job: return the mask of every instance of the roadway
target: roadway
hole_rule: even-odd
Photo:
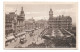
[[[23,44],[19,44],[21,43],[17,44],[16,48],[17,47],[29,47],[27,46],[33,43],[39,44],[45,41],[44,40],[43,38],[42,40],[40,36],[39,38],[39,36],[43,29],[37,29],[39,30],[35,30],[33,34],[32,35],[31,37],[29,34],[26,34],[26,38],[27,42]]]
[[[63,47],[61,46],[65,47],[69,47],[70,46],[67,41],[66,43],[62,38],[63,36],[64,38],[64,36],[63,32],[59,29],[53,29],[52,31],[52,35],[49,35],[53,37],[52,40],[46,39],[40,37],[41,33],[41,31],[42,33],[44,29],[36,29],[38,30],[34,30],[34,32],[33,32],[31,37],[30,34],[26,33],[25,36],[26,34],[26,40],[28,41],[23,44],[19,43],[20,41],[19,37],[16,41],[16,42],[9,43],[11,44],[6,47],[7,48],[12,48],[16,47],[17,48],[21,47],[25,48],[26,47],[27,49],[28,45],[32,45],[30,44],[34,43],[38,45],[42,43],[45,43],[46,44],[45,48],[46,46],[50,48],[50,47],[54,48],[55,47],[60,47],[58,46]],[[47,28],[47,30],[48,30],[48,29]]]

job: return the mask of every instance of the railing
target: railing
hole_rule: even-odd
[[[64,30],[76,39],[76,37],[74,36],[75,35],[70,32],[64,29]]]

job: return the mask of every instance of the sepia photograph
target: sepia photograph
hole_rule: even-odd
[[[4,13],[4,48],[7,49],[77,49],[77,26],[78,10],[78,3],[76,2],[4,2],[4,9],[3,7],[4,11],[3,9]]]

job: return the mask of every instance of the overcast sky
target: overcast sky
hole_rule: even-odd
[[[5,4],[5,13],[14,12],[16,10],[18,11],[15,13],[19,14],[21,10],[22,5],[23,7],[23,8],[25,15],[25,19],[29,19],[33,17],[33,18],[37,20],[42,19],[46,19],[46,21],[49,17],[49,11],[51,7],[53,11],[53,16],[55,17],[61,15],[67,16],[71,16],[72,18],[72,23],[75,24],[76,24],[77,12],[77,4],[73,3],[56,3],[52,2],[54,3],[14,3],[16,4],[12,3],[9,3]]]

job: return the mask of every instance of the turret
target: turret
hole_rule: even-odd
[[[49,17],[52,18],[53,18],[53,12],[51,8],[49,12]]]
[[[20,16],[23,17],[25,16],[23,9],[23,7],[21,7],[21,9]]]

